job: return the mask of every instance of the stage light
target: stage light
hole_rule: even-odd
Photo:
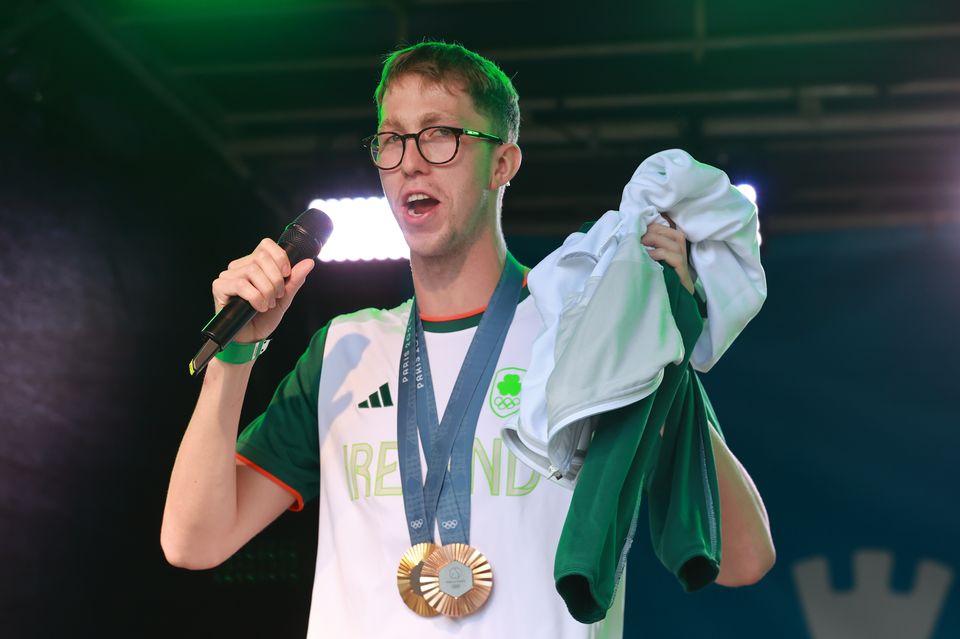
[[[318,208],[328,214],[332,221],[334,230],[320,254],[320,261],[347,261],[364,260],[409,259],[409,250],[387,203],[385,198],[370,198],[315,199],[308,206]]]
[[[739,184],[735,187],[752,202],[755,204],[757,201],[757,194],[756,190],[752,185],[745,183]]]
[[[756,204],[757,200],[757,193],[755,188],[751,185],[746,183],[742,183],[734,186],[738,190],[753,203]],[[762,246],[762,237],[758,227],[757,237],[758,245]]]

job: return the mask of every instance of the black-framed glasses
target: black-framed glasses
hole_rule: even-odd
[[[429,126],[416,133],[381,132],[363,139],[363,145],[369,149],[373,163],[381,170],[388,170],[398,167],[402,161],[408,139],[414,139],[420,155],[429,163],[437,165],[447,163],[453,160],[459,149],[461,137],[468,136],[500,145],[504,144],[504,140],[493,135],[469,129],[445,126]]]

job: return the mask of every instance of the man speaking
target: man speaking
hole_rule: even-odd
[[[521,166],[518,96],[509,79],[493,62],[459,46],[427,41],[387,57],[376,93],[378,127],[366,141],[388,202],[409,248],[415,298],[391,310],[365,309],[333,319],[316,334],[263,413],[237,437],[240,411],[253,363],[236,354],[253,352],[276,328],[314,265],[311,258],[292,264],[277,243],[264,238],[250,254],[231,262],[211,286],[217,311],[235,297],[246,299],[258,313],[208,366],[196,408],[184,435],[171,477],[161,532],[162,548],[171,564],[194,570],[222,563],[285,510],[300,510],[306,500],[319,499],[319,535],[308,637],[506,637],[581,639],[622,634],[622,586],[605,619],[585,625],[572,618],[554,582],[554,561],[573,492],[540,474],[519,482],[521,467],[511,454],[506,471],[486,475],[475,460],[503,454],[504,413],[490,398],[512,396],[531,360],[531,347],[543,327],[541,316],[527,286],[527,270],[509,254],[500,226],[504,190]],[[774,553],[765,510],[746,471],[717,437],[713,447],[722,518],[722,554],[717,582],[733,586],[757,582],[773,563]],[[684,233],[656,223],[641,237],[652,259],[664,265],[684,296],[695,293]]]

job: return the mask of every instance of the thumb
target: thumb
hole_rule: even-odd
[[[289,303],[293,296],[297,293],[304,283],[307,276],[315,266],[315,260],[312,258],[308,258],[299,262],[292,268],[291,273],[284,285],[285,290],[284,295],[281,299]]]

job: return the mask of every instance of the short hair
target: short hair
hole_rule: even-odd
[[[382,104],[385,93],[394,79],[409,75],[418,75],[437,84],[459,83],[471,98],[477,111],[491,119],[497,135],[509,142],[517,142],[520,122],[518,95],[511,81],[496,64],[480,55],[458,44],[450,44],[440,41],[425,41],[414,45],[394,51],[385,58],[380,81],[374,95],[377,108],[378,123],[382,118]]]

